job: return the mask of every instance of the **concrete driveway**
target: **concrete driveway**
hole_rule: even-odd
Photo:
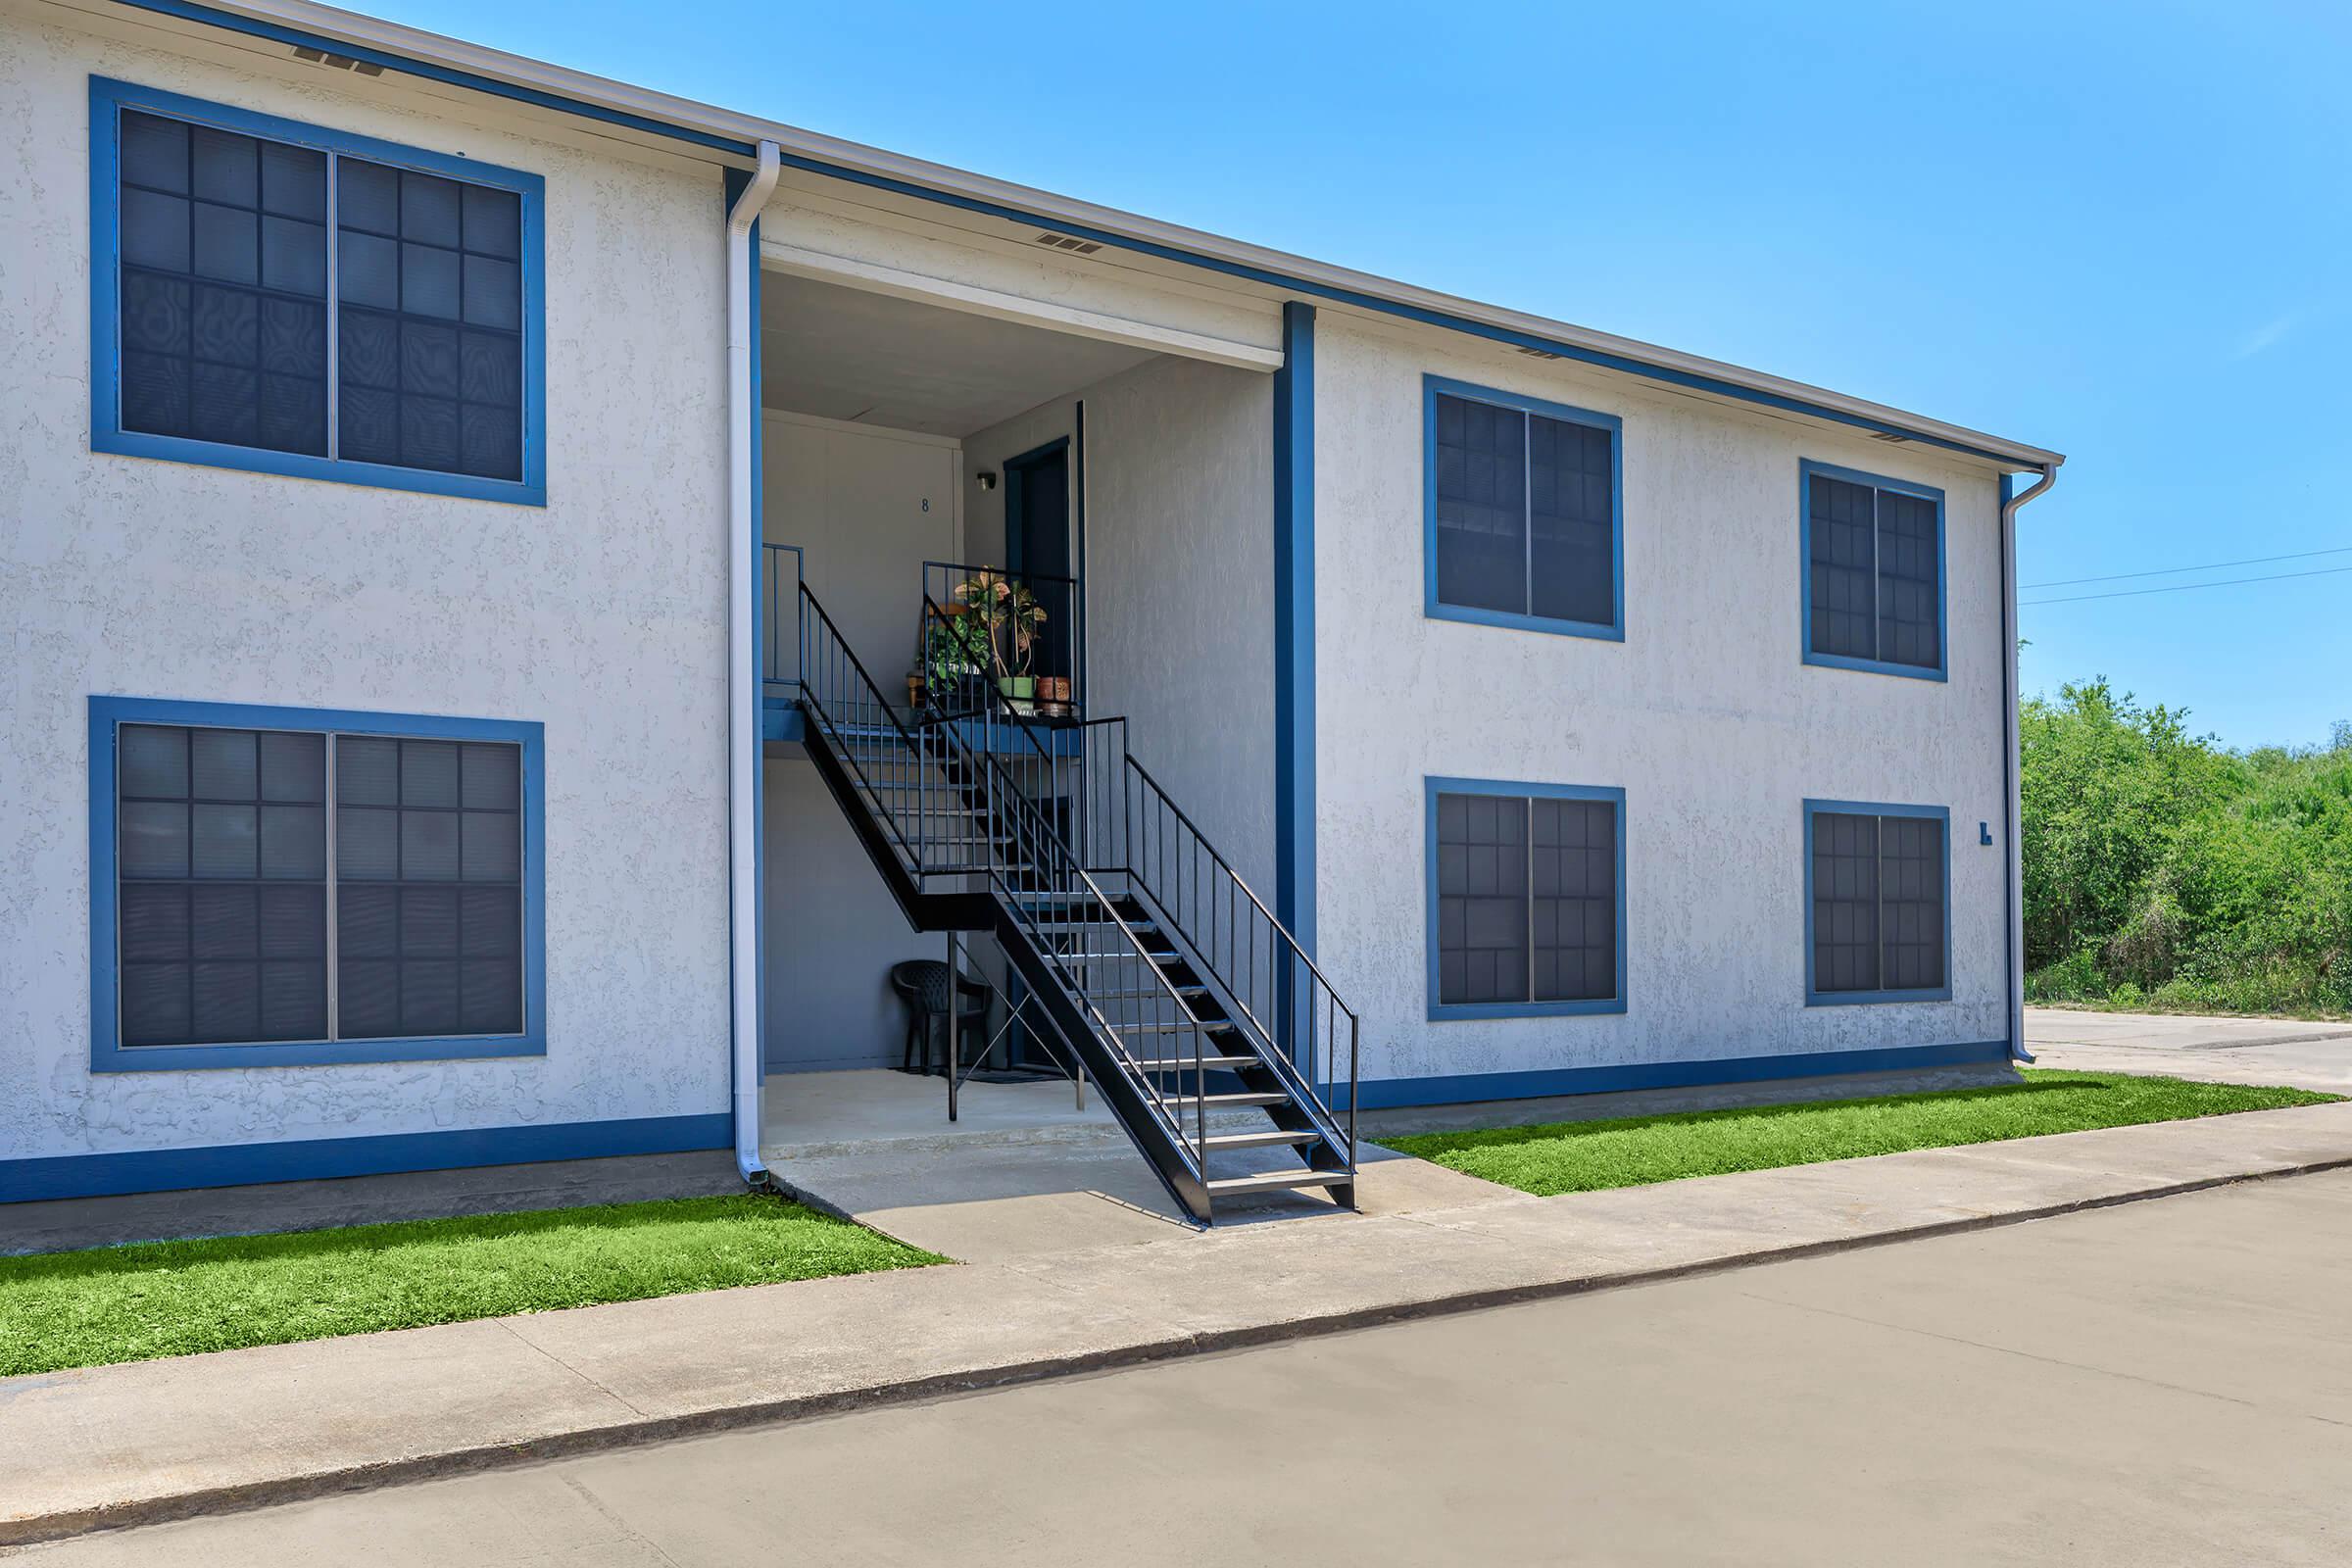
[[[637,1449],[27,1548],[25,1568],[169,1563],[184,1568],[242,1568],[251,1563],[721,1568],[752,1564],[1334,1563],[1959,1565],[2341,1564],[2352,1536],[2352,1172],[2271,1180],[2005,1228]]]
[[[2192,1079],[2261,1085],[2285,1085],[2352,1095],[2352,1024],[2221,1017],[2140,1014],[2029,1007],[2026,1014],[2027,1036],[2038,1065],[2055,1068],[2169,1074]]]

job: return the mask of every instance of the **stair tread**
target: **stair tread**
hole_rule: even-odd
[[[1354,1173],[1347,1171],[1317,1171],[1302,1168],[1234,1177],[1209,1179],[1204,1185],[1211,1197],[1310,1187],[1327,1187],[1350,1184],[1354,1179]]]
[[[1212,1152],[1218,1151],[1290,1146],[1297,1147],[1315,1143],[1321,1140],[1323,1134],[1312,1129],[1300,1130],[1274,1129],[1274,1130],[1227,1134],[1211,1134],[1205,1140],[1204,1148]]]
[[[1188,1070],[1197,1066],[1209,1069],[1260,1065],[1258,1058],[1253,1055],[1204,1055],[1197,1060],[1192,1057],[1132,1058],[1129,1064],[1138,1070],[1151,1073]]]

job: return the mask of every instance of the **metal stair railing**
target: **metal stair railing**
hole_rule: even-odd
[[[889,705],[815,595],[803,583],[803,693],[819,731],[856,776],[918,881],[932,870],[986,874],[1002,910],[1093,1029],[1099,1042],[1139,1087],[1196,1179],[1205,1181],[1207,1074],[1220,1054],[1208,1049],[1210,1024],[1202,1019],[1151,956],[1152,952],[1035,802],[1024,795],[989,750],[994,719],[982,710],[983,746],[977,753],[961,736],[959,718],[940,714],[910,728]],[[892,809],[843,740],[847,716],[861,734],[878,735],[926,766],[921,779],[962,777],[923,794],[958,799],[958,811]],[[959,815],[990,849],[979,865],[931,862],[923,823],[941,815]],[[1190,1043],[1190,1054],[1137,1056],[1122,1033]],[[1051,930],[1038,911],[1054,904],[1090,912]],[[1116,990],[1087,978],[1111,965]],[[1105,1015],[1102,1004],[1116,998],[1118,1018]],[[914,815],[913,833],[899,818]]]
[[[1058,791],[1059,767],[1074,764],[1080,774],[1075,797],[1064,797],[1080,862],[1096,874],[1120,876],[1169,933],[1180,940],[1189,958],[1235,1004],[1241,1021],[1267,1048],[1261,1054],[1342,1152],[1350,1171],[1355,1167],[1360,1021],[1298,942],[1129,749],[1124,717],[1094,719],[1072,727],[1040,726],[992,691],[985,698],[984,722],[1021,737],[1013,751],[1019,774]],[[1075,757],[1065,755],[1052,737],[1077,734]]]

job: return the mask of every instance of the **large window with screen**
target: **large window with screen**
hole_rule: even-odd
[[[542,500],[537,382],[540,181],[536,177],[103,81],[93,85],[93,157],[101,172],[97,286],[94,440],[99,449],[498,499]]]
[[[1807,806],[1808,997],[1815,1002],[1937,1000],[1948,997],[1948,815],[1942,808],[1810,802]]]
[[[1428,783],[1430,907],[1430,1015],[1435,1018],[1622,1010],[1624,1004],[1624,796],[1621,790],[1435,778]]]
[[[515,1042],[532,1033],[533,910],[539,879],[527,786],[537,727],[446,722],[441,733],[409,734],[274,720],[270,710],[178,717],[173,705],[136,704],[133,716],[102,712],[94,702],[93,745],[111,780],[108,820],[93,827],[97,866],[107,878],[100,947],[113,953],[98,980],[115,1015],[107,1047],[127,1056],[192,1048],[253,1048],[252,1060],[270,1060],[270,1049],[390,1042]]]
[[[1802,467],[1802,535],[1804,543],[1804,655],[1807,662],[1933,678],[1944,674],[1942,491],[1809,463]]]
[[[1432,377],[1425,385],[1427,510],[1426,608],[1431,616],[1613,638],[1622,635],[1619,451],[1621,424],[1618,418]]]

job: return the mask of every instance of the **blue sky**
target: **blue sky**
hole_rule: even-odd
[[[371,0],[396,20],[1076,196],[1796,377],[2068,452],[2059,486],[2022,514],[2026,585],[2343,548],[2345,554],[2214,571],[2028,590],[2028,601],[2352,564],[2352,404],[2339,369],[2352,348],[2352,6],[2272,3],[2006,4],[1308,5],[758,5],[726,0],[657,10],[606,0]],[[2318,740],[2352,710],[2352,572],[2201,590],[2104,598],[2025,610],[2027,691],[2101,673],[2237,744]]]

